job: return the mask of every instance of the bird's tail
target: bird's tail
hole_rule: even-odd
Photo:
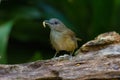
[[[78,41],[82,41],[82,39],[78,38],[75,39]]]

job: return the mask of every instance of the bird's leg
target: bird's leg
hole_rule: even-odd
[[[59,51],[56,51],[56,52],[53,58],[55,58],[57,55]]]
[[[73,50],[71,53],[70,51],[70,56],[72,56],[74,52]]]
[[[72,56],[74,52],[74,49],[71,53],[70,51],[70,60],[72,60]]]

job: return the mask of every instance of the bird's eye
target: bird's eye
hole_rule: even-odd
[[[57,20],[56,22],[55,20],[54,24],[58,24]]]

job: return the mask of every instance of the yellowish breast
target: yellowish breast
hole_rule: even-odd
[[[67,51],[74,51],[77,47],[77,41],[74,40],[70,37],[72,36],[66,35],[58,34],[54,36],[53,37],[51,33],[51,42],[52,46],[56,49],[56,51],[64,50]]]

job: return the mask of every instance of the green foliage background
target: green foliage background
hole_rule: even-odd
[[[80,46],[87,41],[92,39],[101,33],[111,31],[115,31],[120,32],[120,0],[3,0],[0,4],[0,63],[12,64],[17,63],[22,63],[43,59],[47,59],[53,57],[55,50],[52,49],[50,44],[49,37],[49,28],[43,28],[42,23],[43,20],[55,17],[63,21],[67,27],[71,28],[76,34],[78,37],[82,38],[83,41],[79,43],[79,47]]]

